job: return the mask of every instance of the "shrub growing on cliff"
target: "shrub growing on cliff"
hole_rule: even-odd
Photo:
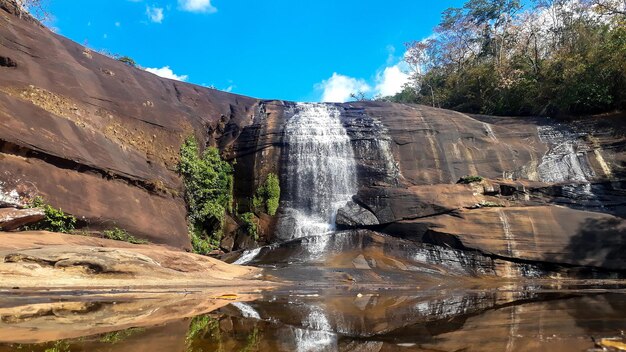
[[[196,139],[190,136],[183,144],[180,151],[180,160],[178,166],[178,171],[182,177],[185,189],[184,197],[187,205],[192,244],[196,252],[206,254],[212,247],[216,247],[219,243],[226,211],[231,211],[233,195],[233,169],[231,165],[220,157],[219,149],[210,147],[201,154]]]
[[[245,232],[256,240],[258,240],[258,226],[256,222],[255,216],[253,213],[249,212],[241,215],[240,216],[241,221],[244,223],[243,228]]]
[[[479,176],[470,175],[468,176],[461,177],[457,183],[460,184],[469,184],[483,181],[483,177]]]
[[[273,173],[270,173],[267,178],[265,183],[257,190],[255,195],[253,199],[253,208],[256,210],[265,207],[265,210],[269,215],[274,216],[276,213],[279,206],[280,196],[280,185],[279,180],[277,175]]]
[[[117,60],[131,67],[136,67],[137,65],[134,59],[131,58],[127,56],[120,56],[122,57],[118,57]]]
[[[61,209],[57,209],[45,203],[42,197],[35,197],[29,205],[34,208],[42,208],[46,217],[38,223],[27,228],[29,230],[38,230],[65,233],[69,233],[74,230],[77,222],[77,219],[73,216],[64,213]]]
[[[107,230],[103,232],[103,236],[108,239],[127,242],[133,244],[147,244],[148,241],[141,239],[139,239],[130,234],[126,231],[122,229],[116,228],[111,230]]]

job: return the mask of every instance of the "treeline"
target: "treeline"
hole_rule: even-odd
[[[396,102],[417,103],[467,112],[500,115],[546,115],[550,116],[591,114],[624,109],[626,105],[626,0],[536,0],[524,8],[520,0],[469,0],[460,8],[451,8],[445,11],[441,22],[432,37],[423,41],[410,43],[405,58],[412,70],[412,81],[403,91],[389,99]]]

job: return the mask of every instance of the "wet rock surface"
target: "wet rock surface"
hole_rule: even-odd
[[[336,285],[362,285],[366,287],[417,287],[421,290],[434,287],[444,288],[470,284],[477,279],[484,280],[486,284],[514,279],[551,279],[555,278],[622,279],[624,275],[623,271],[606,268],[592,268],[585,261],[578,264],[554,264],[559,261],[521,261],[483,251],[471,250],[460,245],[460,249],[453,249],[453,245],[444,242],[431,244],[403,239],[368,230],[350,230],[319,236],[301,238],[240,253],[229,254],[221,258],[227,261],[264,268],[267,277],[311,287],[332,287]]]
[[[362,207],[354,202],[349,202],[348,204],[339,210],[336,216],[336,224],[341,228],[345,228],[367,226],[371,226],[378,225],[379,221],[377,217],[370,211]]]

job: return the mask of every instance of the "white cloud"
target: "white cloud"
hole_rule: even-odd
[[[384,97],[394,95],[402,90],[405,84],[409,82],[411,76],[403,71],[403,63],[399,63],[395,65],[387,67],[381,72],[377,75],[376,80],[377,83],[375,89],[377,94],[379,94]]]
[[[201,12],[212,13],[217,12],[217,9],[211,4],[211,0],[178,0],[179,5],[183,10],[193,12]]]
[[[155,23],[162,23],[162,22],[164,18],[164,12],[163,8],[153,7],[147,6],[146,9],[146,13],[150,20]]]
[[[365,93],[369,92],[371,88],[364,80],[342,75],[334,72],[330,78],[319,83],[315,86],[318,90],[322,90],[322,96],[321,101],[326,102],[346,102],[351,98],[351,94],[355,94],[360,92]]]
[[[149,72],[161,77],[180,81],[185,81],[189,78],[188,77],[187,75],[176,75],[169,66],[165,66],[161,68],[146,68],[145,71]]]
[[[388,56],[386,61],[387,65],[389,65],[393,63],[396,59],[395,55],[396,49],[393,45],[387,45],[386,49]]]

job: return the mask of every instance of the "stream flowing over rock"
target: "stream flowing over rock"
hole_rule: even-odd
[[[592,117],[566,122],[536,117],[496,117],[464,114],[430,107],[373,101],[338,104],[308,104],[251,98],[163,78],[97,53],[48,30],[30,18],[20,17],[14,1],[0,0],[0,55],[15,63],[0,68],[0,208],[21,209],[23,200],[39,195],[53,206],[77,217],[86,230],[124,229],[136,237],[182,249],[191,249],[181,177],[176,173],[180,144],[193,134],[202,146],[215,146],[234,165],[233,212],[225,218],[222,244],[226,261],[276,267],[276,274],[294,278],[306,271],[335,280],[372,280],[377,277],[419,277],[441,282],[447,277],[622,277],[626,268],[626,119],[613,116]],[[275,217],[252,208],[252,199],[271,173],[279,175],[282,201]],[[259,236],[248,235],[236,214],[254,211]],[[299,274],[285,269],[292,262],[304,268]],[[349,279],[336,273],[349,268]],[[463,182],[464,176],[476,176],[473,182]]]
[[[337,210],[346,204],[356,192],[356,164],[349,137],[339,118],[341,112],[331,105],[321,104],[296,104],[295,113],[285,125],[285,145],[287,156],[286,174],[284,173],[285,211],[288,215],[281,220],[282,232],[287,234],[286,239],[320,235],[324,235],[335,229],[335,219]]]

